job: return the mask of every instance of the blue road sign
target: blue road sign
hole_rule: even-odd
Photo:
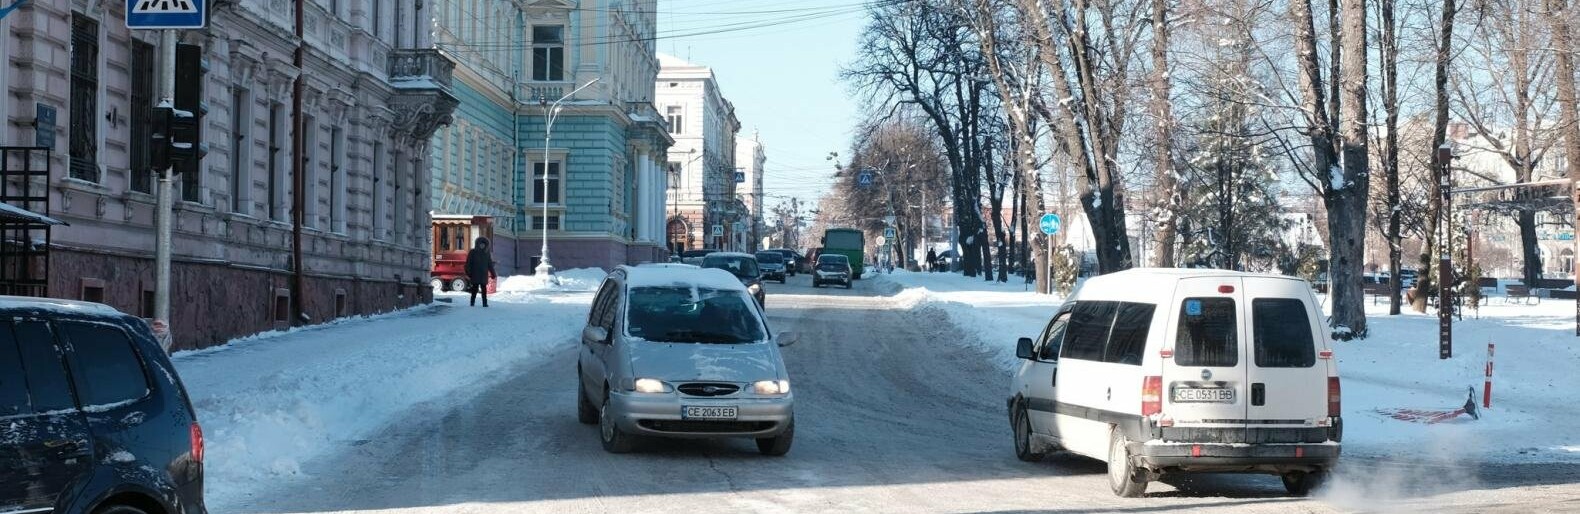
[[[895,228],[889,227],[884,229],[883,236],[886,238],[892,239],[896,237],[896,233]]]
[[[1058,233],[1061,227],[1061,218],[1056,214],[1048,213],[1041,216],[1039,225],[1042,232],[1049,235],[1053,235]]]
[[[206,0],[126,0],[126,26],[131,29],[204,29],[206,18]]]
[[[862,171],[858,176],[858,185],[863,187],[867,187],[872,185],[874,181],[874,176],[871,172],[867,171]]]

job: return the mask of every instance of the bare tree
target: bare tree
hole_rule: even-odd
[[[1402,268],[1402,232],[1399,154],[1399,110],[1398,63],[1399,59],[1398,24],[1395,15],[1396,0],[1378,0],[1379,36],[1378,59],[1381,66],[1382,105],[1385,116],[1379,163],[1385,178],[1384,227],[1388,250],[1389,269],[1393,277],[1398,277]],[[1399,315],[1401,310],[1401,280],[1396,279],[1389,282],[1390,315]]]
[[[1155,167],[1154,216],[1157,220],[1157,228],[1154,235],[1156,248],[1152,265],[1158,267],[1171,267],[1175,265],[1174,248],[1178,225],[1178,214],[1183,202],[1177,186],[1176,173],[1173,166],[1173,116],[1171,107],[1169,55],[1170,33],[1169,20],[1170,10],[1168,0],[1153,0],[1151,20],[1153,31],[1151,93],[1156,136],[1155,141]]]
[[[1548,18],[1556,55],[1558,104],[1560,113],[1559,129],[1564,140],[1564,152],[1566,165],[1565,174],[1571,181],[1580,181],[1580,119],[1576,119],[1580,105],[1577,101],[1573,38],[1568,0],[1547,0]],[[1580,196],[1575,196],[1576,217],[1574,226],[1580,227]],[[1575,273],[1575,286],[1580,290],[1580,273]],[[1577,335],[1580,335],[1580,312],[1577,312]]]

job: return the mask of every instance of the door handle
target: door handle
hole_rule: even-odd
[[[80,440],[58,439],[45,441],[44,446],[48,449],[54,452],[55,456],[62,458],[69,458],[83,455],[87,442]]]
[[[1107,400],[1111,400],[1112,396],[1112,387],[1108,388],[1106,394],[1106,398]]]

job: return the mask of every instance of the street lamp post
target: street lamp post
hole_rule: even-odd
[[[560,111],[562,102],[584,89],[598,82],[599,78],[595,77],[590,81],[567,94],[550,104],[546,97],[539,96],[539,103],[544,107],[545,121],[545,136],[542,187],[543,191],[542,204],[543,209],[542,224],[542,240],[540,264],[534,269],[535,273],[548,277],[552,276],[553,267],[550,263],[548,248],[549,206],[549,182],[548,178],[552,127]],[[565,166],[561,166],[562,181],[566,173]]]

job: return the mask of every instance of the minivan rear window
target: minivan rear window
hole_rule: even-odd
[[[74,357],[72,370],[80,401],[85,407],[90,406],[110,405],[142,398],[148,393],[148,380],[140,360],[133,349],[131,341],[121,329],[104,325],[68,322],[57,325],[70,343]]]
[[[1181,305],[1181,312],[1175,344],[1175,360],[1180,366],[1231,367],[1238,365],[1237,322],[1235,301],[1230,298],[1188,298]]]
[[[1298,299],[1279,298],[1275,299],[1256,299],[1252,301],[1252,322],[1255,362],[1258,367],[1269,368],[1306,368],[1315,365],[1315,349],[1306,306]]]

